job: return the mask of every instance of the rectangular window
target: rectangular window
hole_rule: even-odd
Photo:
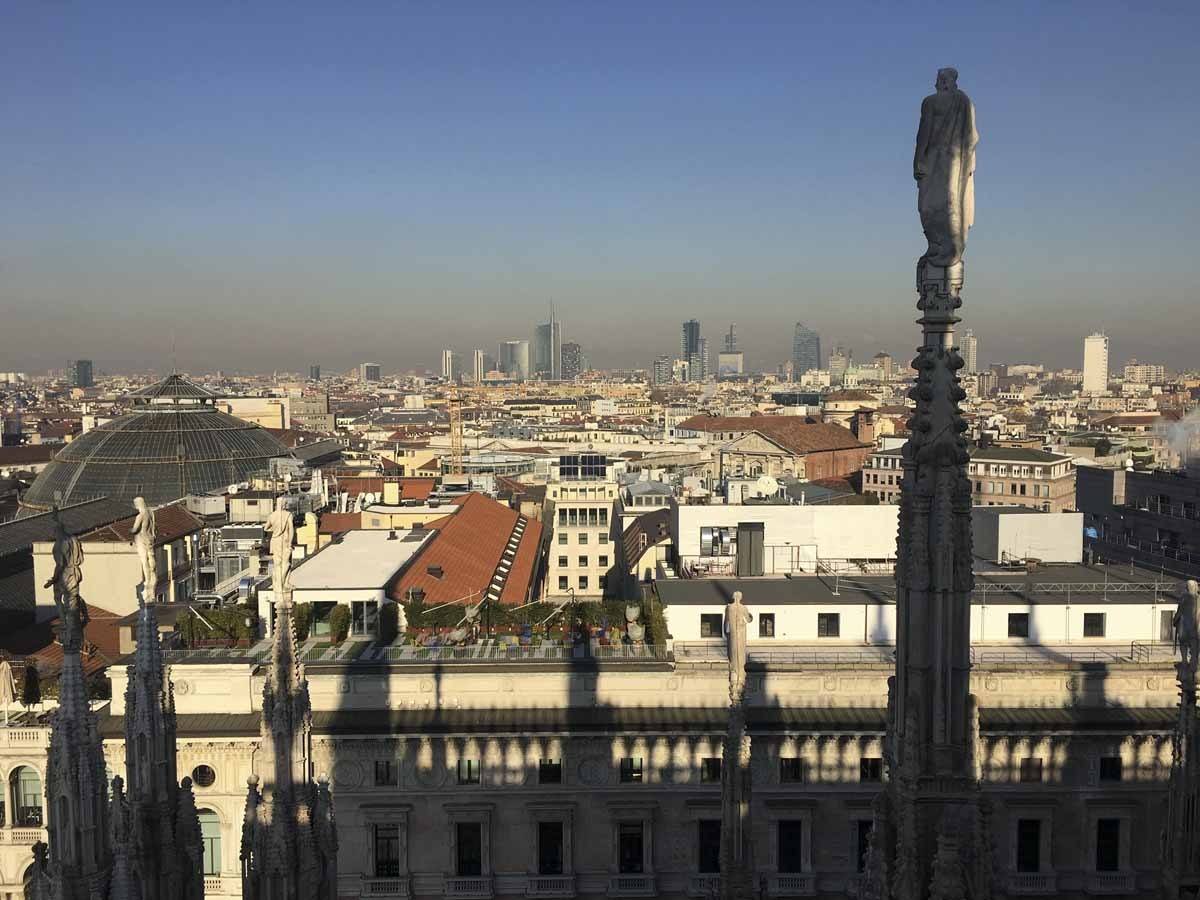
[[[458,760],[457,775],[458,784],[463,785],[476,785],[480,784],[480,760]]]
[[[559,821],[543,821],[538,823],[537,839],[538,869],[538,875],[562,875],[564,863],[564,844],[563,823]]]
[[[1106,631],[1106,613],[1084,613],[1083,620],[1083,636],[1087,638],[1101,638],[1105,637]]]
[[[539,784],[562,784],[562,763],[561,759],[543,759],[539,761]]]
[[[817,636],[820,638],[836,638],[840,636],[840,613],[818,613],[817,620]]]
[[[1040,855],[1041,851],[1041,829],[1042,823],[1040,819],[1019,819],[1017,823],[1016,836],[1016,868],[1018,872],[1027,873],[1035,873],[1041,871]]]
[[[1010,613],[1008,616],[1008,636],[1011,638],[1028,638],[1030,633],[1029,625],[1031,616],[1027,613]]]
[[[723,636],[723,616],[719,613],[701,614],[700,619],[700,638],[718,638]]]
[[[870,847],[870,841],[873,828],[873,819],[861,819],[856,821],[856,872],[861,873],[865,872],[868,852]]]
[[[871,757],[865,757],[860,760],[860,782],[878,782],[882,781],[882,777],[883,767],[881,758]]]
[[[1120,871],[1120,842],[1121,820],[1117,818],[1099,818],[1096,823],[1096,853],[1095,868],[1097,872],[1113,872]]]
[[[775,635],[775,614],[771,613],[763,613],[758,615],[759,623],[759,638],[773,638]]]
[[[796,784],[803,783],[804,779],[804,774],[803,759],[795,757],[785,757],[780,759],[780,782],[785,784],[792,783]]]
[[[1100,758],[1099,765],[1099,779],[1103,782],[1118,782],[1122,781],[1122,761],[1120,756],[1108,756]]]
[[[565,591],[569,590],[569,580],[568,576],[563,575],[558,577],[558,589],[561,591]]]
[[[458,822],[456,826],[456,861],[455,874],[460,877],[477,877],[482,875],[483,845],[482,822]]]
[[[588,556],[584,555],[580,555],[578,558],[578,566],[584,568],[588,567]]]
[[[718,873],[720,869],[720,851],[721,821],[713,819],[698,820],[698,872],[703,873]]]
[[[558,524],[561,526],[567,526],[567,509],[564,507],[560,507],[558,511]]]
[[[619,774],[620,783],[641,783],[643,779],[643,762],[642,758],[624,758],[620,759]]]
[[[580,533],[578,536],[578,544],[582,546],[588,544],[588,533]]]
[[[722,765],[721,757],[703,758],[701,764],[701,783],[717,783],[721,781]]]
[[[589,587],[589,578],[585,575],[581,575],[578,579],[578,586],[580,590],[587,590]]]
[[[568,534],[565,532],[558,532],[558,545],[566,545],[568,542]]]
[[[803,858],[804,821],[800,820],[779,820],[778,825],[777,841],[778,861],[778,872],[783,873],[799,873],[804,871]]]
[[[1043,774],[1043,760],[1040,758],[1023,758],[1020,762],[1020,781],[1023,783],[1041,783]]]
[[[376,786],[398,786],[398,768],[394,760],[375,760],[375,777],[374,782]]]
[[[609,537],[607,533],[600,533],[598,536],[598,544],[605,545],[609,543]]]
[[[378,878],[393,878],[400,876],[400,859],[399,824],[378,824],[373,827],[374,835],[374,876]]]
[[[597,561],[597,565],[602,568],[607,568],[609,565],[609,557],[606,555],[600,555]]]
[[[618,825],[618,869],[621,874],[641,874],[644,870],[644,839],[642,822],[622,823]]]
[[[560,555],[558,558],[558,566],[561,568],[565,568],[569,566],[569,556]]]
[[[608,522],[608,512],[607,508],[601,508],[600,511],[600,526],[607,526]]]

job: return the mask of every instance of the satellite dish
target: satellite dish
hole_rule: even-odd
[[[756,488],[761,496],[772,496],[779,492],[780,486],[776,479],[768,475],[762,475],[756,481]]]

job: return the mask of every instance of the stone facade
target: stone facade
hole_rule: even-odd
[[[728,675],[723,658],[709,663],[556,663],[307,666],[313,708],[313,768],[330,773],[338,814],[338,897],[343,897],[710,896],[715,873],[707,871],[712,825],[721,819],[721,780],[713,777],[727,727]],[[1041,892],[1073,897],[1117,881],[1149,893],[1157,884],[1161,819],[1170,769],[1175,687],[1170,663],[1046,663],[977,665],[970,686],[980,703],[983,794],[992,801],[997,870],[1012,894]],[[846,896],[858,888],[862,848],[880,778],[889,664],[879,663],[756,664],[753,640],[746,695],[754,794],[751,815],[756,877],[771,895]],[[255,662],[191,664],[182,660],[173,666],[179,699],[179,768],[182,773],[209,766],[213,781],[196,788],[197,806],[220,821],[220,870],[206,879],[206,896],[240,896],[238,844],[246,778],[260,766],[257,694],[264,674]],[[122,760],[119,703],[102,725],[112,768]],[[1117,820],[1117,871],[1097,871],[1098,852],[1110,853],[1113,819]],[[1017,871],[1031,865],[1030,820],[1038,820],[1037,871]]]

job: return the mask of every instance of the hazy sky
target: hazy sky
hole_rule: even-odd
[[[964,320],[980,337],[980,359],[1081,365],[1083,334],[1101,328],[1111,335],[1114,368],[1130,357],[1200,367],[1200,170],[1200,4],[1136,2],[877,3],[511,0],[478,2],[43,2],[16,0],[0,8],[0,370],[41,370],[91,356],[100,370],[169,367],[172,330],[181,368],[336,370],[370,358],[390,370],[437,365],[439,348],[495,350],[497,340],[528,337],[554,300],[568,340],[580,340],[594,365],[648,365],[657,353],[678,352],[680,320],[699,317],[714,350],[733,319],[752,367],[772,367],[789,356],[792,327],[799,318],[864,359],[881,349],[906,357],[917,343],[913,264],[924,248],[910,163],[920,103],[940,66],[955,65],[978,113],[977,221],[968,244]]]

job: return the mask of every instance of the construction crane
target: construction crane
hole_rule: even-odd
[[[448,411],[450,434],[450,474],[463,475],[463,460],[464,456],[462,414],[459,393],[457,387],[452,387],[448,401]]]

